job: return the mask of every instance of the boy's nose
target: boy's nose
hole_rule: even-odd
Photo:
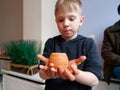
[[[67,27],[69,26],[69,20],[65,20],[64,22],[64,26]]]

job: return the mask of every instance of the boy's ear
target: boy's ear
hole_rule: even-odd
[[[84,20],[84,16],[81,16],[80,19],[80,26],[83,24]]]

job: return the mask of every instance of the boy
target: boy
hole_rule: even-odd
[[[101,71],[101,65],[99,62],[98,54],[97,53],[95,44],[93,40],[85,37],[81,35],[78,35],[78,31],[79,27],[83,24],[84,18],[84,16],[82,16],[82,12],[81,1],[79,0],[58,0],[56,3],[55,10],[55,14],[56,22],[58,29],[61,34],[61,35],[48,39],[46,43],[45,42],[45,47],[43,53],[43,55],[38,55],[38,58],[43,62],[46,64],[47,64],[48,60],[49,57],[52,52],[63,52],[67,54],[69,59],[70,60],[78,58],[81,56],[81,58],[81,59],[85,59],[82,56],[86,56],[87,57],[86,59],[83,63],[79,65],[72,64],[71,67],[74,73],[75,74],[71,73],[67,68],[64,72],[64,74],[60,73],[64,70],[63,69],[61,66],[57,71],[55,68],[52,68],[46,69],[46,66],[42,65],[39,65],[40,71],[39,70],[40,77],[46,80],[45,85],[46,83],[45,90],[91,90],[91,86],[97,85],[99,80],[102,76]],[[54,64],[49,64],[52,66],[54,66]]]

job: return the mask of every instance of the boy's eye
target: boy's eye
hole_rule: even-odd
[[[65,20],[63,19],[59,19],[58,22],[63,22]]]
[[[74,18],[69,18],[69,21],[74,21],[76,19]],[[63,22],[65,20],[63,19],[58,19],[58,22]]]
[[[76,20],[73,18],[68,19],[71,21],[72,21]]]
[[[73,17],[69,18],[70,21],[74,21],[75,19],[75,17]]]

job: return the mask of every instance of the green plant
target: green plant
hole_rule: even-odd
[[[3,44],[3,48],[8,56],[11,58],[12,63],[26,65],[30,66],[38,64],[38,60],[37,55],[39,53],[41,53],[41,43],[38,48],[37,46],[37,43],[35,41],[29,40],[21,40],[17,41],[11,41],[7,43]]]

